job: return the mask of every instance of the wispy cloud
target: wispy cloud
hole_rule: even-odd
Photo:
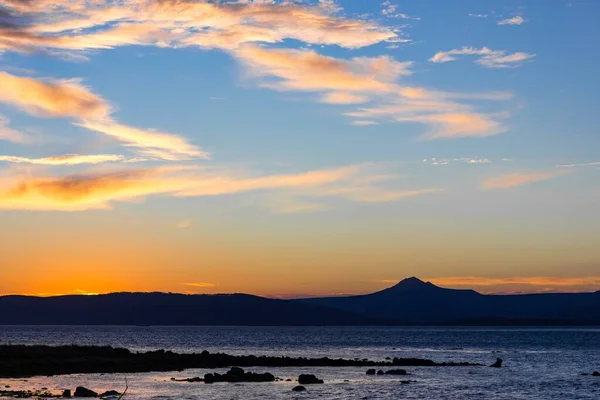
[[[437,189],[410,189],[376,185],[377,181],[368,180],[371,175],[381,173],[368,164],[331,169],[315,170],[301,173],[254,176],[224,169],[175,166],[125,170],[114,172],[95,171],[69,176],[28,176],[10,175],[0,178],[0,208],[20,210],[45,210],[78,211],[92,209],[110,209],[114,202],[140,201],[149,196],[164,195],[175,197],[195,197],[212,196],[261,191],[267,193],[287,193],[290,199],[309,199],[338,197],[357,202],[387,202],[437,192]]]
[[[97,164],[101,163],[122,161],[126,158],[121,155],[97,154],[99,155],[87,155],[67,154],[69,155],[54,156],[42,158],[31,158],[12,156],[0,155],[0,162],[19,163],[54,166],[88,164]]]
[[[389,0],[384,0],[381,5],[382,7],[381,14],[389,18],[397,18],[415,20],[421,20],[417,17],[412,17],[404,13],[398,12],[398,5],[393,3]]]
[[[583,163],[575,164],[567,164],[557,165],[557,167],[562,168],[576,168],[581,167],[596,166],[600,166],[600,161],[596,162]]]
[[[2,89],[0,93],[0,101],[18,107],[31,114],[53,117],[96,118],[106,117],[110,112],[110,108],[106,101],[83,86],[76,80],[43,81],[28,77],[21,77],[0,71],[0,85]]]
[[[362,47],[397,37],[397,33],[389,28],[363,21],[346,19],[338,15],[338,8],[323,2],[316,5],[289,3],[277,3],[273,1],[231,2],[129,0],[117,2],[98,2],[82,7],[75,2],[62,1],[5,3],[8,8],[24,13],[35,13],[38,17],[36,23],[26,29],[0,33],[0,48],[17,51],[53,49],[79,51],[111,48],[128,45],[151,45],[165,47],[199,46],[206,48],[232,49],[247,43],[277,43],[289,38],[306,43],[324,45],[337,45],[349,48]]]
[[[491,277],[464,276],[460,277],[439,277],[427,278],[427,280],[437,285],[444,287],[465,288],[476,289],[485,293],[534,293],[595,291],[600,289],[600,277],[596,276],[570,277],[530,276],[504,277]]]
[[[455,285],[466,286],[470,285],[477,286],[487,286],[509,284],[520,284],[542,286],[565,286],[588,285],[600,285],[600,276],[584,277],[550,277],[544,276],[522,277],[503,277],[499,278],[491,277],[461,276],[463,277],[442,277],[428,278],[427,280],[438,285]]]
[[[514,17],[498,21],[497,25],[520,25],[526,22],[526,20],[521,16],[514,16]]]
[[[191,283],[184,283],[185,287],[186,286],[201,288],[205,288],[216,287],[217,285],[213,283],[203,282],[195,282]]]
[[[488,164],[492,163],[492,160],[487,158],[473,157],[475,158],[464,157],[459,158],[450,158],[452,159],[444,158],[436,158],[424,159],[423,163],[431,165],[446,165],[454,163],[463,163],[471,165],[484,164]]]
[[[144,156],[164,160],[172,161],[198,158],[209,159],[210,155],[196,146],[189,143],[183,138],[174,134],[159,132],[155,130],[144,130],[124,125],[109,119],[101,120],[85,120],[75,125],[110,136],[122,142],[126,143],[126,146],[138,148],[138,152]]]
[[[559,170],[557,171],[529,172],[519,172],[511,173],[487,179],[482,184],[482,189],[504,189],[536,182],[544,181],[567,174],[568,172],[564,170]]]
[[[375,121],[369,120],[354,120],[353,122],[352,120],[352,125],[359,126],[365,126],[378,125],[379,123]]]
[[[470,13],[469,15],[468,13],[468,16],[476,18],[487,18],[488,16],[488,14],[474,14]]]
[[[360,57],[346,60],[323,56],[311,50],[270,49],[251,46],[247,46],[236,52],[237,57],[245,64],[251,76],[262,78],[261,86],[281,91],[322,92],[320,101],[337,104],[344,104],[370,102],[373,106],[343,113],[359,121],[355,125],[366,125],[381,121],[397,123],[416,122],[431,127],[424,137],[431,139],[482,136],[489,136],[504,132],[506,128],[499,122],[495,116],[478,113],[473,106],[458,102],[457,99],[500,101],[507,100],[512,96],[502,93],[467,94],[431,91],[423,88],[399,85],[396,80],[411,74],[411,62],[400,62],[386,56],[372,58]]]
[[[492,68],[507,68],[520,66],[526,61],[535,57],[535,54],[530,54],[522,52],[518,52],[510,54],[504,50],[492,50],[486,47],[481,48],[465,47],[461,47],[463,48],[446,51],[440,51],[428,60],[435,63],[444,63],[457,60],[457,56],[465,55],[472,56],[478,56],[475,62],[485,67]]]

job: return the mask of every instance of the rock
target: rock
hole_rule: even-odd
[[[497,358],[496,362],[489,367],[497,368],[500,368],[502,366],[503,360],[501,358]]]
[[[377,373],[377,375],[384,375],[385,374],[384,371],[380,370],[378,370]]]
[[[592,376],[598,377],[600,376],[600,372],[598,371],[594,371],[592,374]]]
[[[250,372],[246,372],[241,368],[237,367],[233,367],[226,374],[212,373],[206,374],[204,377],[204,382],[208,384],[218,382],[271,382],[275,381],[275,376],[270,373],[262,373],[262,374]]]
[[[290,382],[293,380],[290,378],[289,378],[284,381]]]
[[[43,388],[39,389],[45,391],[49,389],[46,387],[42,387]]]
[[[298,379],[299,384],[323,384],[324,382],[323,380],[319,379],[314,375],[310,374],[301,374]]]
[[[376,374],[376,370],[374,369],[368,369],[366,372],[367,375],[374,375]]]
[[[409,384],[417,381],[411,380],[403,380],[399,382],[402,384]]]
[[[10,385],[5,385],[5,388],[10,388]]]
[[[70,398],[72,396],[71,391],[72,390],[67,389],[65,390],[64,390],[61,396],[61,397],[66,398]]]
[[[109,390],[111,391],[107,391],[101,394],[100,397],[110,397],[119,396],[122,394],[114,390]]]
[[[296,386],[291,390],[295,392],[300,392],[308,390],[303,386]]]
[[[98,393],[84,387],[77,387],[74,394],[74,397],[98,397]]]
[[[384,373],[387,375],[407,375],[407,371],[403,369],[395,369],[393,370],[389,370]]]

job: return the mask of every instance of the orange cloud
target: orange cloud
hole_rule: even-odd
[[[395,79],[400,75],[410,74],[408,69],[410,62],[403,63],[395,61],[386,56],[375,58],[357,58],[347,61],[321,55],[311,50],[267,49],[254,46],[245,46],[234,53],[250,70],[254,75],[271,76],[278,78],[277,82],[263,84],[265,86],[279,90],[358,92],[391,92],[396,87],[388,83]]]
[[[437,285],[456,286],[488,286],[512,284],[519,284],[539,286],[553,286],[557,287],[566,286],[591,285],[600,285],[600,277],[523,277],[507,277],[503,278],[483,277],[477,277],[469,276],[467,277],[446,277],[428,278],[428,280]]]
[[[176,197],[193,197],[212,196],[257,191],[287,193],[292,202],[279,204],[277,208],[281,212],[295,212],[308,211],[305,203],[299,203],[296,198],[307,197],[316,198],[339,197],[358,202],[382,202],[395,201],[408,197],[431,193],[435,191],[431,189],[415,190],[398,190],[364,184],[370,173],[368,165],[358,165],[326,170],[316,170],[303,173],[262,176],[258,177],[236,174],[226,170],[191,167],[162,167],[111,172],[96,172],[64,177],[50,177],[8,176],[0,181],[0,209],[78,211],[92,209],[110,209],[113,202],[138,201],[150,196],[165,195]]]
[[[91,164],[97,164],[107,162],[112,162],[121,161],[125,159],[122,155],[110,155],[106,154],[92,155],[84,155],[70,154],[68,155],[56,156],[41,158],[31,158],[12,156],[4,156],[0,155],[0,161],[15,163],[20,163],[55,166],[68,165]]]
[[[185,286],[189,286],[193,287],[204,288],[214,287],[217,286],[217,285],[213,283],[203,282],[197,282],[195,283],[184,283]]]
[[[533,293],[556,292],[572,292],[593,291],[600,290],[600,277],[593,276],[575,277],[546,277],[542,276],[526,277],[508,277],[500,278],[467,276],[469,277],[438,277],[426,279],[437,285],[444,287],[466,288],[475,289],[485,293]]]
[[[30,48],[52,48],[82,50],[114,47],[132,44],[142,44],[179,47],[193,45],[207,47],[232,48],[244,43],[257,42],[275,43],[288,38],[314,44],[338,45],[349,48],[361,47],[396,38],[397,34],[391,29],[364,21],[346,19],[334,14],[332,8],[322,4],[317,6],[288,3],[277,3],[268,1],[232,3],[215,3],[211,1],[143,0],[124,0],[120,2],[96,2],[92,4],[74,1],[52,1],[43,2],[4,2],[6,8],[22,13],[36,13],[38,23],[21,29],[19,34],[0,34],[0,46],[17,51]]]
[[[536,182],[544,181],[556,177],[566,175],[569,171],[563,170],[559,171],[533,172],[529,173],[519,172],[511,173],[485,180],[482,185],[482,189],[504,189]]]
[[[376,123],[375,118],[395,122],[419,122],[432,127],[424,137],[429,139],[490,136],[505,132],[506,128],[492,116],[475,112],[472,106],[456,102],[452,99],[507,100],[511,98],[510,94],[497,92],[480,94],[450,93],[432,91],[422,88],[399,85],[396,81],[401,76],[410,74],[411,62],[399,62],[387,57],[367,58],[363,57],[346,60],[323,56],[311,50],[270,49],[253,46],[245,46],[233,52],[247,67],[251,74],[265,78],[261,86],[284,91],[294,90],[300,91],[323,92],[319,101],[332,104],[349,104],[375,102],[374,106],[344,113],[345,115],[360,119],[354,125],[368,125]]]
[[[110,108],[106,102],[99,96],[92,93],[76,81],[51,81],[45,82],[31,78],[12,75],[6,72],[0,72],[0,101],[9,104],[16,106],[32,114],[53,117],[96,118],[101,118],[109,114]]]

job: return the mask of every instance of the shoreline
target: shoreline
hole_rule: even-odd
[[[107,346],[88,346],[0,345],[0,378],[12,379],[27,378],[38,376],[103,373],[135,373],[180,371],[199,368],[208,369],[236,367],[415,367],[442,367],[483,366],[483,364],[466,362],[438,362],[427,359],[396,357],[387,361],[376,361],[365,359],[333,359],[328,357],[316,358],[277,356],[262,356],[248,355],[236,356],[223,353],[210,353],[206,351],[199,353],[181,354],[166,350],[142,352],[133,352],[127,349]]]

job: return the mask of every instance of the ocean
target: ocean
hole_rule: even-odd
[[[214,384],[174,382],[170,379],[200,376],[213,371],[199,369],[162,373],[75,375],[31,378],[26,380],[0,379],[0,388],[10,386],[11,390],[47,388],[56,392],[82,385],[99,392],[112,389],[123,391],[126,378],[128,383],[127,399],[216,399],[436,399],[600,399],[600,378],[582,374],[600,370],[600,328],[522,328],[350,327],[153,327],[79,326],[0,326],[0,343],[59,345],[63,344],[108,345],[142,351],[163,349],[178,352],[222,352],[238,355],[278,355],[316,357],[366,358],[381,361],[389,357],[411,357],[431,359],[435,361],[467,361],[490,365],[499,357],[504,360],[503,368],[473,367],[406,367],[411,376],[367,376],[365,368],[346,367],[342,368],[246,368],[250,372],[272,372],[276,377],[297,379],[300,373],[314,374],[326,382],[322,385],[307,385],[307,392],[291,392],[297,382]],[[416,381],[409,384],[400,384],[405,379]]]

